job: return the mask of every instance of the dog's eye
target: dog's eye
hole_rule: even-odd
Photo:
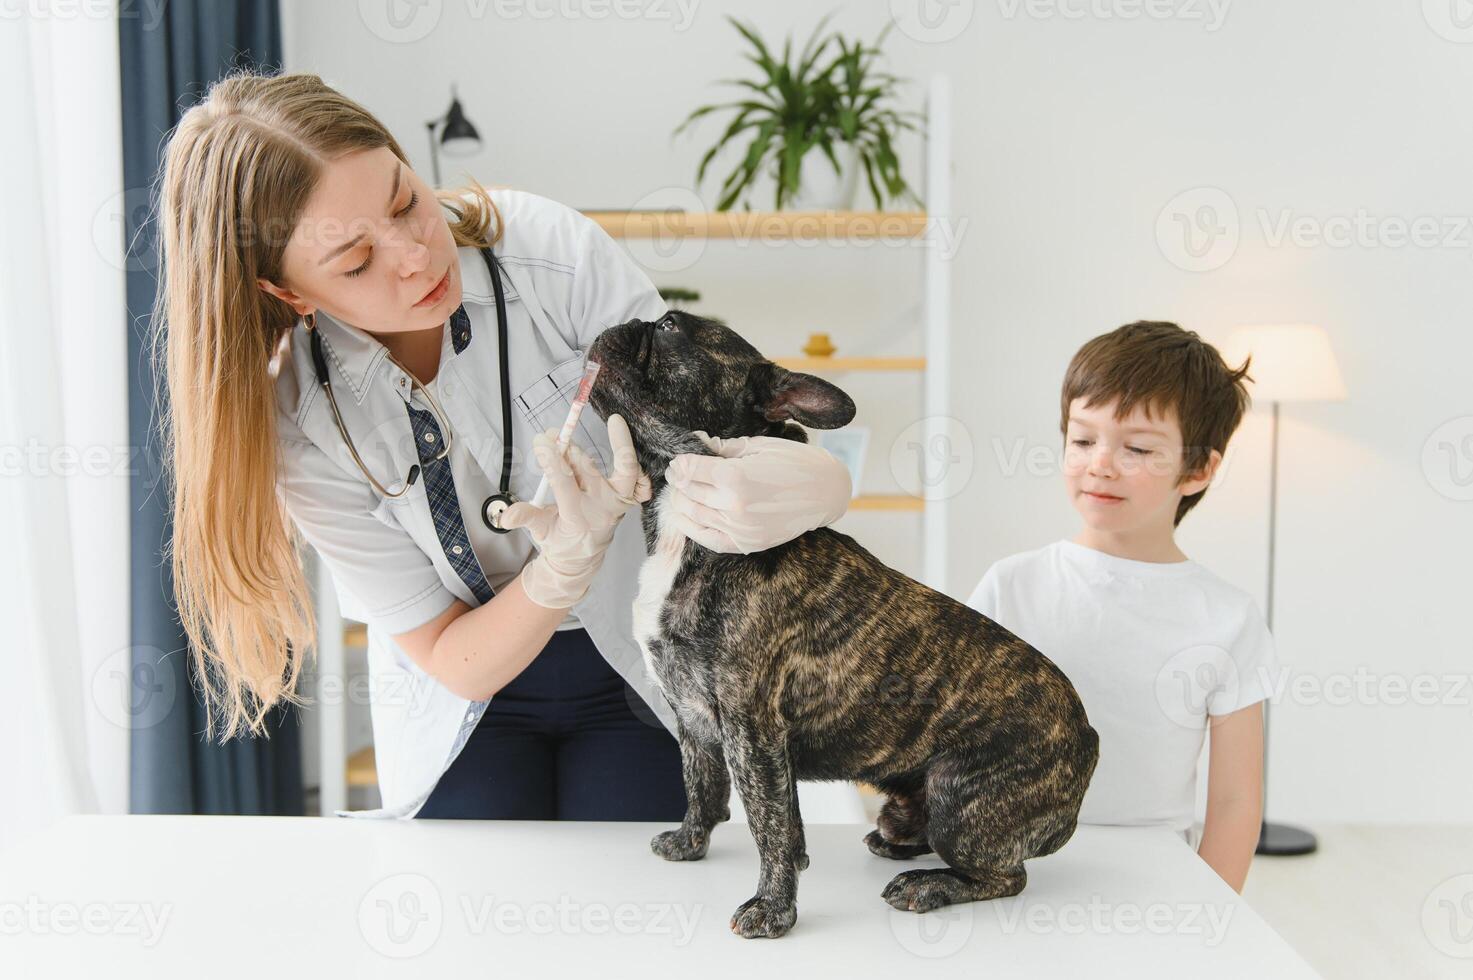
[[[658,329],[664,331],[674,331],[679,329],[677,324],[673,315],[667,314],[657,324]]]

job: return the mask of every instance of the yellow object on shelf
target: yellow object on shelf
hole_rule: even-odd
[[[747,211],[701,212],[649,210],[645,211],[583,211],[614,238],[678,238],[783,241],[858,240],[901,240],[921,237],[925,233],[927,218],[926,212],[910,211]]]
[[[827,333],[811,333],[807,343],[802,349],[805,354],[813,358],[827,358],[832,356],[837,349],[832,343]]]
[[[349,756],[346,769],[347,775],[347,783],[349,787],[375,787],[377,782],[375,752],[371,745]]]

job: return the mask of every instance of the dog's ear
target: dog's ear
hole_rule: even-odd
[[[750,368],[747,379],[747,388],[755,410],[767,420],[774,422],[791,420],[812,428],[833,429],[846,425],[854,418],[856,411],[853,401],[842,389],[813,375],[790,371],[768,361],[761,361]]]

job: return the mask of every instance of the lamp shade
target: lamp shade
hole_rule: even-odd
[[[480,152],[481,142],[477,130],[468,120],[457,97],[453,97],[452,104],[446,116],[446,123],[440,137],[442,148],[448,157],[467,157]]]
[[[1221,353],[1230,367],[1238,367],[1251,355],[1249,374],[1253,379],[1251,390],[1254,400],[1275,401],[1325,401],[1346,399],[1347,393],[1328,336],[1322,328],[1308,324],[1249,325],[1234,329],[1221,347]]]

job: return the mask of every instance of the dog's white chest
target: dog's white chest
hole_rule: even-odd
[[[687,537],[674,529],[663,513],[669,502],[669,487],[662,489],[655,505],[660,529],[654,550],[641,567],[639,578],[639,590],[633,606],[633,632],[642,652],[647,671],[663,691],[664,687],[654,661],[651,647],[652,643],[660,638],[660,615],[679,568]]]

